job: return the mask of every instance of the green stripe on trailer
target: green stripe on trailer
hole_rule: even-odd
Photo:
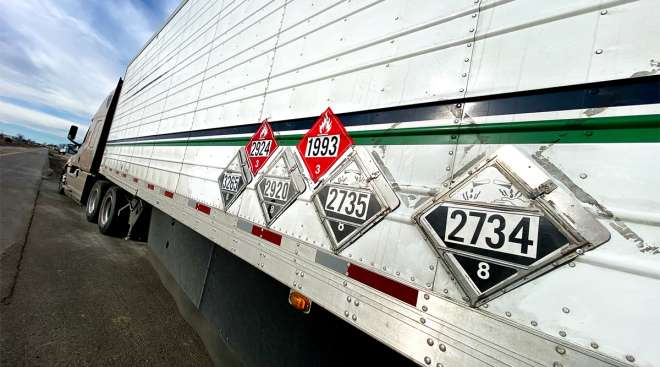
[[[377,130],[353,131],[349,133],[357,145],[408,145],[461,144],[537,144],[560,143],[655,143],[660,142],[660,115],[641,115],[637,116],[626,116],[514,122],[458,125]],[[135,145],[150,146],[244,146],[250,137],[220,137],[215,138],[192,140],[183,139],[164,141],[109,144],[113,146]],[[278,144],[285,146],[295,146],[302,137],[301,133],[277,136]]]

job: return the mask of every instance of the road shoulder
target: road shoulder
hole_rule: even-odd
[[[179,314],[176,304],[149,263],[146,244],[99,235],[95,224],[85,222],[82,210],[67,198],[57,193],[57,173],[43,180],[13,295],[5,304],[0,304],[0,366],[69,365],[79,366],[94,365],[115,366],[138,365],[161,366],[212,366],[211,362],[199,337]]]

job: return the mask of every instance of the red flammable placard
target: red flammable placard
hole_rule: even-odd
[[[245,147],[251,172],[254,176],[261,169],[276,150],[278,146],[271,127],[267,120],[264,120],[261,124],[259,128],[252,137]]]
[[[297,145],[297,149],[301,156],[309,174],[315,184],[323,175],[329,171],[332,167],[353,143],[345,128],[341,122],[328,106],[326,111],[318,118],[311,128],[303,137]]]

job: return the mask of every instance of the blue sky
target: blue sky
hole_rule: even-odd
[[[21,134],[40,142],[65,143],[66,132],[72,123],[79,125],[79,138],[83,136],[92,115],[123,74],[128,62],[161,25],[180,0],[11,0],[2,2],[0,13],[0,132],[13,135]]]

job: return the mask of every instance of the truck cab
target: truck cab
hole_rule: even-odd
[[[92,118],[90,125],[81,143],[76,143],[75,138],[77,133],[78,127],[73,124],[69,130],[68,139],[78,146],[77,152],[70,157],[66,165],[62,175],[61,188],[61,192],[81,204],[85,204],[90,190],[93,185],[99,177],[98,173],[102,156],[110,127],[114,114],[123,81],[121,78],[111,93],[105,98]]]

